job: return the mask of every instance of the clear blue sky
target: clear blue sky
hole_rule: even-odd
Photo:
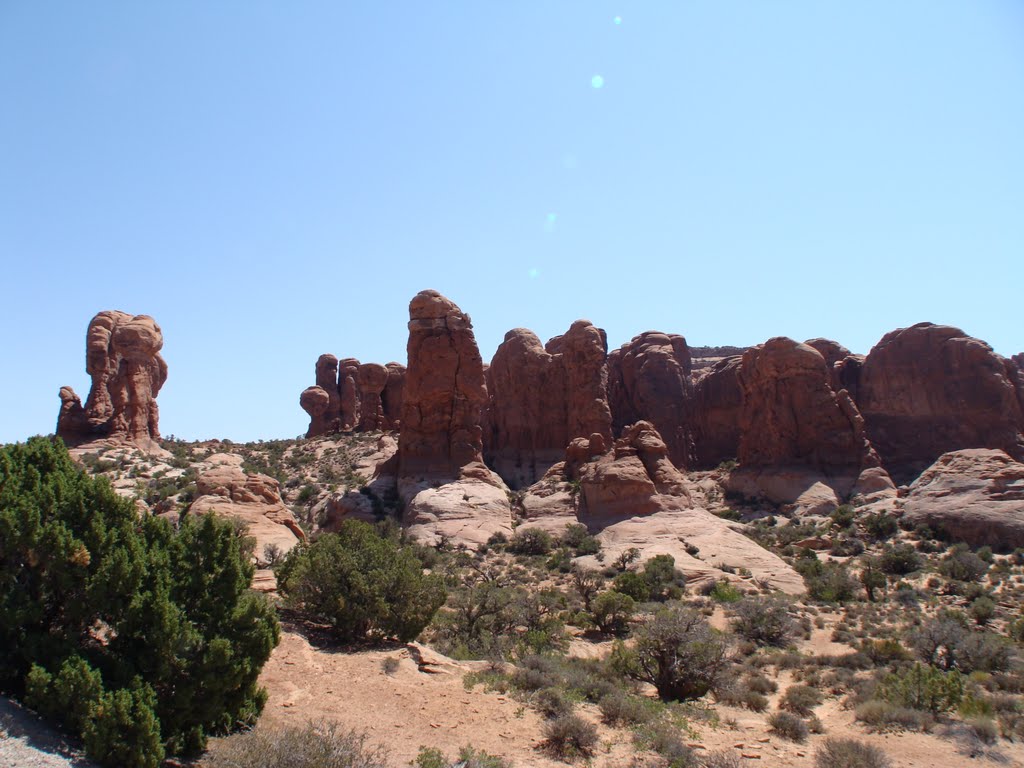
[[[160,399],[163,434],[240,440],[296,436],[307,426],[297,400],[322,352],[381,362],[405,359],[407,302],[421,288],[439,289],[472,315],[485,360],[511,327],[530,327],[544,340],[583,316],[606,328],[613,348],[648,328],[681,333],[693,344],[755,344],[775,335],[832,337],[864,353],[888,330],[924,320],[958,325],[1006,355],[1024,350],[1020,305],[1024,258],[1024,4],[1018,0],[711,1],[337,2],[60,2],[0,1],[0,258],[3,262],[0,441],[53,431],[61,384],[88,394],[84,347],[89,318],[104,308],[153,315],[164,329],[169,378]]]

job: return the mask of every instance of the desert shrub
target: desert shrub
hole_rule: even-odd
[[[742,763],[739,757],[735,754],[725,750],[715,750],[704,754],[699,757],[698,764],[701,768],[741,768]]]
[[[467,745],[460,748],[457,758],[453,760],[445,755],[440,749],[421,746],[418,754],[413,764],[418,768],[448,768],[456,764],[462,768],[511,768],[512,764],[505,759]]]
[[[792,620],[788,612],[788,605],[783,599],[772,597],[747,597],[734,604],[733,611],[732,630],[745,639],[763,646],[785,646],[789,640],[794,629]]]
[[[824,698],[821,692],[814,688],[807,685],[795,685],[788,688],[779,703],[779,708],[805,717],[811,714],[813,708],[821,704]]]
[[[862,525],[869,536],[878,541],[890,538],[897,532],[898,528],[897,520],[893,516],[882,512],[866,515],[862,520]]]
[[[555,687],[549,687],[538,690],[533,699],[533,705],[540,713],[549,718],[563,717],[572,713],[573,707],[573,702],[567,698],[563,691]]]
[[[995,602],[990,598],[986,596],[980,596],[971,603],[969,610],[971,616],[978,625],[986,625],[995,616],[996,608]]]
[[[959,704],[964,692],[963,676],[955,670],[947,672],[915,662],[912,667],[886,675],[880,683],[876,692],[876,697],[895,705],[937,714],[951,710]]]
[[[368,745],[365,736],[352,731],[342,731],[336,723],[317,721],[301,727],[272,728],[262,727],[230,737],[208,758],[211,768],[263,768],[270,766],[277,768],[388,768],[387,752],[378,747]]]
[[[640,727],[633,739],[644,748],[657,753],[663,759],[657,765],[667,768],[691,768],[696,766],[696,757],[693,750],[683,741],[677,728],[666,722],[660,722],[648,727]]]
[[[508,543],[507,549],[514,554],[521,555],[545,555],[551,552],[554,545],[554,540],[548,532],[538,528],[518,529]]]
[[[38,438],[0,450],[0,686],[25,697],[28,705],[83,736],[88,754],[101,763],[122,766],[156,766],[166,753],[187,754],[202,750],[208,734],[224,732],[237,723],[253,723],[266,700],[256,678],[279,637],[277,620],[267,601],[248,590],[253,571],[250,546],[232,524],[211,515],[183,517],[176,532],[164,519],[138,515],[133,503],[116,495],[105,479],[91,477],[77,468],[61,443]]]
[[[597,730],[592,724],[575,715],[567,715],[546,722],[543,729],[544,740],[543,745],[545,751],[560,759],[571,759],[590,756],[598,742]]]
[[[604,578],[599,572],[577,566],[571,570],[571,582],[574,590],[579,596],[583,602],[584,610],[592,611],[592,601],[599,593],[604,583]]]
[[[805,742],[810,732],[804,720],[791,713],[782,711],[773,713],[768,718],[768,724],[771,731],[783,738],[800,743]]]
[[[577,556],[593,555],[599,552],[601,548],[600,542],[594,536],[590,535],[585,525],[575,523],[567,526],[563,532],[560,541],[561,546],[569,548]]]
[[[613,589],[627,595],[637,602],[662,601],[681,597],[685,583],[685,576],[675,568],[675,560],[671,555],[663,554],[649,559],[644,565],[642,572],[626,571],[615,577]]]
[[[516,596],[516,588],[502,586],[492,581],[484,581],[457,590],[451,595],[446,605],[436,615],[429,631],[431,640],[443,653],[456,658],[502,658],[510,653],[515,624],[515,612],[513,606]]]
[[[910,637],[911,644],[922,660],[943,670],[957,669],[966,674],[976,671],[989,672],[1001,671],[1008,668],[1012,653],[1011,645],[1002,637],[989,632],[969,629],[966,625],[966,619],[960,614],[946,612],[931,620],[924,622]]]
[[[880,700],[868,700],[855,708],[855,718],[873,730],[880,731],[895,729],[904,729],[924,731],[929,731],[934,726],[935,718],[931,713],[895,705],[889,702]]]
[[[745,708],[755,712],[761,712],[767,710],[769,703],[767,697],[757,692],[738,684],[723,687],[715,693],[716,701],[727,705]]]
[[[653,718],[653,712],[648,702],[620,691],[614,691],[603,696],[598,703],[604,723],[614,726],[630,726],[647,722]]]
[[[971,582],[979,580],[988,570],[989,564],[972,551],[964,544],[958,544],[951,548],[949,552],[940,562],[938,566],[939,573],[948,579],[956,581]]]
[[[324,534],[308,545],[294,547],[277,570],[279,590],[289,606],[331,625],[335,635],[344,642],[373,637],[394,637],[403,641],[415,639],[445,600],[445,591],[440,576],[423,574],[422,566],[413,549],[377,532],[372,526],[358,520],[346,520],[337,533]]]
[[[855,521],[855,510],[850,504],[843,504],[836,508],[829,516],[833,523],[833,527],[840,529],[845,529],[850,527]]]
[[[899,641],[893,639],[865,640],[861,646],[862,651],[871,661],[876,666],[886,666],[895,661],[906,661],[913,657],[911,652]]]
[[[835,561],[824,563],[815,557],[802,559],[797,562],[796,567],[803,577],[810,598],[818,601],[832,603],[847,603],[855,597],[857,590],[857,583],[850,574],[845,565]]]
[[[841,536],[836,539],[831,548],[832,555],[843,557],[856,556],[862,554],[865,550],[865,546],[862,540],[854,536]]]
[[[774,693],[778,690],[778,686],[776,682],[760,674],[754,674],[747,678],[746,687],[755,692],[762,694]]]
[[[594,625],[602,632],[613,634],[622,634],[628,631],[629,623],[633,616],[635,605],[634,599],[628,595],[620,593],[615,590],[609,590],[600,594],[593,600],[591,609]]]
[[[681,606],[674,606],[656,613],[653,619],[635,631],[635,645],[628,649],[619,641],[613,650],[612,663],[619,671],[634,679],[654,685],[663,700],[687,700],[699,698],[721,685],[728,661],[726,642],[697,611]]]
[[[891,768],[891,762],[883,750],[855,739],[826,738],[815,752],[815,768]]]
[[[743,596],[737,587],[725,579],[718,579],[713,585],[708,594],[709,597],[716,602],[729,604],[739,602]]]
[[[911,544],[896,544],[885,547],[879,559],[879,567],[887,574],[900,576],[908,574],[918,570],[923,566],[923,559]]]

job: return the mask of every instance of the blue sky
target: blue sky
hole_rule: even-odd
[[[373,361],[405,360],[407,302],[421,288],[439,289],[472,315],[485,360],[511,327],[530,327],[546,340],[582,316],[607,329],[613,348],[648,328],[681,333],[693,344],[755,344],[775,335],[832,337],[864,353],[888,330],[924,320],[958,325],[1006,355],[1024,350],[1019,311],[1024,258],[1024,4],[1016,0],[660,2],[166,2],[9,2],[0,3],[0,253],[3,265],[0,441],[52,431],[65,383],[86,396],[85,329],[97,310],[152,314],[163,328],[170,376],[160,399],[163,434],[244,439],[297,436],[308,422],[297,401],[323,351]]]

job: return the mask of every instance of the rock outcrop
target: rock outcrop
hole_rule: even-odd
[[[56,432],[68,445],[76,445],[100,439],[118,443],[129,443],[145,450],[159,451],[159,413],[156,399],[167,377],[167,365],[159,353],[163,345],[162,331],[152,317],[144,315],[133,316],[119,311],[104,311],[97,314],[89,324],[87,335],[87,371],[93,380],[85,407],[70,386],[60,389],[61,406]]]
[[[741,431],[742,390],[740,386],[739,374],[742,362],[742,357],[728,357],[719,361],[695,383],[692,409],[694,453],[694,469],[711,469],[726,461],[735,460],[738,456]]]
[[[837,392],[842,389],[846,388],[841,380],[841,373],[845,360],[853,354],[839,343],[829,339],[821,338],[815,338],[803,342],[808,346],[812,347],[820,353],[824,359],[830,375],[830,384],[833,390]]]
[[[996,354],[989,345],[953,327],[922,323],[886,334],[869,353],[860,372],[857,403],[866,423],[867,433],[887,470],[902,483],[912,479],[946,452],[969,448],[1001,449],[1017,460],[1024,460],[1024,418],[1022,406],[1024,395],[1015,364]]]
[[[330,353],[319,357],[315,367],[316,385],[303,391],[300,397],[300,406],[310,415],[310,423],[306,433],[307,438],[352,431],[363,432],[397,429],[400,422],[401,404],[405,367],[397,363],[390,363],[385,366],[373,363],[362,364],[359,360],[352,358],[339,359]]]
[[[483,363],[474,336],[471,320],[455,303],[435,291],[421,291],[410,302],[408,355],[397,460],[398,492],[404,503],[404,522],[414,537],[430,542],[446,539],[477,547],[495,533],[511,533],[511,512],[506,485],[483,464],[481,416],[487,400]]]
[[[205,459],[212,466],[197,477],[196,497],[189,508],[189,514],[202,514],[212,512],[240,521],[256,541],[255,556],[260,559],[270,544],[285,553],[305,537],[293,514],[282,501],[278,481],[266,475],[244,472],[241,467],[242,457],[231,454],[216,454]]]
[[[568,430],[569,437],[600,434],[609,445],[612,439],[612,418],[608,401],[607,340],[604,330],[596,327],[590,321],[581,319],[574,322],[565,334],[552,338],[545,346],[546,351],[554,355],[561,355],[566,374]]]
[[[966,449],[945,453],[911,485],[903,507],[905,520],[915,525],[924,523],[955,541],[964,541],[973,546],[989,545],[998,551],[1008,551],[1024,546],[1024,464],[1014,460],[1003,451],[991,449]]]
[[[519,328],[508,332],[499,346],[486,373],[489,402],[486,416],[485,455],[488,463],[513,489],[531,485],[542,477],[553,464],[561,461],[570,438],[569,431],[567,376],[561,355],[548,353],[538,337],[531,330]]]
[[[686,479],[670,460],[668,447],[651,423],[641,421],[629,426],[609,450],[601,434],[573,440],[566,452],[566,462],[554,466],[542,481],[527,489],[521,501],[527,517],[523,527],[540,527],[556,532],[567,524],[580,521],[600,540],[607,560],[633,547],[641,551],[643,560],[662,553],[672,555],[678,568],[694,583],[722,578],[738,580],[736,569],[744,568],[755,578],[767,580],[773,587],[795,595],[803,591],[803,582],[793,569],[740,533],[742,526],[725,521],[694,505]],[[699,550],[699,557],[692,555],[694,546]]]
[[[599,434],[609,443],[611,438],[611,416],[607,393],[606,343],[604,332],[584,319],[574,323],[566,334],[553,338],[545,348],[534,333],[526,329],[514,329],[508,332],[486,371],[488,405],[485,415],[485,459],[512,487],[517,489],[534,483],[563,457],[566,445],[573,438]]]
[[[694,452],[689,413],[693,398],[693,385],[691,379],[691,360],[685,337],[648,330],[608,356],[608,397],[613,418],[613,430],[618,434],[628,425],[641,420],[650,421],[666,442],[672,462],[678,467],[685,468],[693,464]]]
[[[863,471],[879,467],[878,458],[866,437],[863,420],[846,390],[834,391],[830,384],[832,374],[823,356],[812,347],[781,336],[746,351],[738,376],[743,395],[739,460],[740,468],[729,479],[729,490],[748,496],[763,496],[776,503],[796,504],[802,512],[827,513],[852,493],[861,492],[855,484]],[[872,488],[878,482],[877,473],[871,473]]]

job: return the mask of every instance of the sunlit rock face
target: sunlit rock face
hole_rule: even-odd
[[[93,380],[85,407],[71,387],[62,387],[60,391],[61,405],[56,434],[71,446],[99,439],[130,443],[144,449],[159,450],[159,413],[156,398],[167,377],[167,365],[159,353],[164,343],[160,326],[148,315],[131,315],[118,311],[102,311],[90,321],[87,333],[87,371]]]

